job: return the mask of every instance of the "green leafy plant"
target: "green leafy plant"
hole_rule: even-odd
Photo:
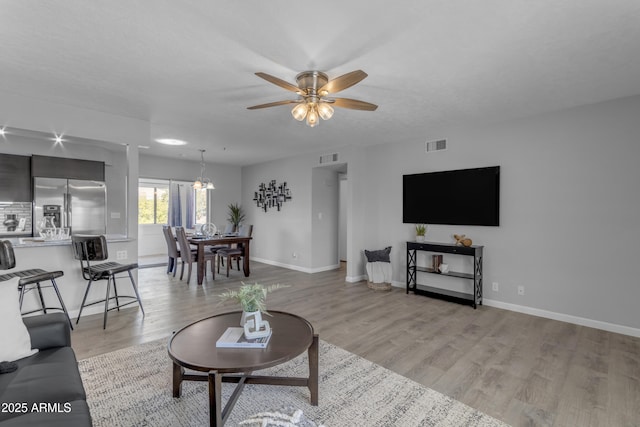
[[[246,284],[242,281],[242,286],[236,290],[230,290],[218,295],[223,301],[232,300],[240,304],[244,312],[252,312],[259,311],[265,314],[269,314],[266,309],[266,300],[267,294],[281,288],[289,287],[285,285],[277,284],[266,286],[257,283],[253,284]]]
[[[418,236],[425,236],[426,232],[426,225],[422,224],[417,224],[415,227],[417,237]]]
[[[228,221],[233,225],[235,230],[238,231],[240,224],[245,220],[245,214],[241,206],[237,203],[233,203],[228,205]]]

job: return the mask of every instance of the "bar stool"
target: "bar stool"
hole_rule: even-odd
[[[138,303],[144,317],[144,311],[135,281],[131,272],[134,269],[138,268],[138,263],[126,264],[122,264],[115,262],[107,262],[96,264],[92,264],[93,261],[106,261],[108,258],[108,252],[106,239],[103,235],[95,236],[77,236],[72,236],[72,245],[74,257],[80,261],[83,278],[88,281],[87,286],[76,321],[76,325],[79,321],[83,308],[89,306],[101,303],[105,304],[104,310],[103,329],[106,329],[107,317],[108,311],[115,310],[131,304]],[[96,280],[107,280],[106,298],[89,303],[85,303],[92,284]],[[118,295],[116,283],[116,274],[127,272],[132,284],[136,296]],[[113,307],[109,308],[109,302],[114,299],[117,304]],[[111,284],[113,281],[114,295],[113,298],[110,293]],[[121,299],[133,299],[123,304],[119,303]]]
[[[67,310],[56,283],[55,279],[64,275],[63,271],[47,271],[40,269],[29,269],[0,275],[0,281],[5,281],[16,277],[20,278],[18,285],[20,310],[22,307],[25,293],[30,291],[37,290],[41,308],[21,313],[24,315],[42,311],[46,314],[48,310],[59,310],[64,312],[72,329],[73,327]],[[16,264],[14,251],[10,241],[6,240],[0,242],[0,270],[7,270],[15,268]],[[41,288],[47,288],[49,287],[53,288],[60,304],[60,307],[50,307],[46,306]],[[51,281],[51,285],[41,285],[41,282]]]

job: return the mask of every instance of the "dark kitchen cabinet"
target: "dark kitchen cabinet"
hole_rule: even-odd
[[[0,154],[0,202],[32,202],[31,161],[30,156],[25,156],[6,154]]]

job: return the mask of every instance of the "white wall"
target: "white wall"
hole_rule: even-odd
[[[308,272],[312,267],[311,183],[313,160],[308,157],[299,157],[279,160],[261,164],[243,167],[242,172],[242,205],[247,215],[246,222],[254,225],[251,247],[251,258],[269,263]],[[267,183],[275,179],[277,183],[286,182],[291,191],[292,199],[284,203],[280,211],[271,208],[266,212],[256,206],[253,197],[261,183]]]
[[[340,261],[346,261],[347,257],[347,240],[346,236],[347,230],[347,217],[348,207],[347,190],[348,178],[346,174],[339,174],[339,209],[338,240],[338,252]]]
[[[453,243],[452,234],[465,234],[477,244],[485,246],[484,273],[484,297],[487,304],[640,336],[640,317],[635,306],[640,297],[636,271],[636,246],[640,239],[640,193],[636,188],[640,181],[640,142],[640,96],[636,96],[483,127],[433,130],[425,133],[424,140],[407,143],[391,142],[367,148],[348,147],[340,150],[340,160],[348,164],[349,176],[347,187],[349,210],[347,217],[347,282],[364,278],[363,249],[391,246],[395,285],[403,286],[406,279],[406,241],[414,239],[413,224],[402,224],[402,175],[406,174],[497,165],[501,166],[501,226],[496,227],[428,225],[427,240]],[[312,236],[312,168],[317,165],[317,155],[307,155],[243,168],[243,203],[248,207],[257,185],[270,179],[287,180],[293,190],[293,201],[285,205],[282,212],[260,212],[253,208],[248,210],[260,239],[255,242],[253,255],[263,260],[305,271],[314,271],[314,265],[307,257],[308,252],[316,254]],[[447,151],[424,154],[424,141],[445,137],[448,141]],[[463,282],[441,282],[437,285],[463,288],[472,286]],[[525,296],[517,295],[517,286],[525,286]],[[499,292],[491,291],[494,280],[500,284]],[[291,260],[293,250],[301,254],[299,259]],[[463,260],[450,260],[469,268]]]
[[[339,266],[338,243],[339,208],[339,183],[337,171],[323,167],[314,167],[312,171],[312,237],[313,241],[311,266],[314,271],[336,268]]]
[[[367,198],[369,211],[377,211],[377,217],[367,217],[365,221],[376,233],[378,246],[393,244],[394,280],[404,284],[406,266],[405,241],[414,237],[413,225],[402,224],[402,174],[497,165],[501,165],[501,227],[473,227],[432,225],[428,227],[427,240],[451,242],[453,233],[468,235],[476,244],[485,245],[484,274],[484,297],[500,306],[527,310],[539,314],[559,313],[571,317],[596,321],[595,326],[606,328],[610,325],[633,328],[640,328],[636,305],[640,298],[637,276],[637,243],[640,239],[640,192],[636,189],[640,182],[640,169],[637,164],[640,157],[640,96],[612,101],[476,129],[452,129],[444,133],[425,135],[425,140],[443,137],[448,138],[448,150],[424,155],[424,141],[407,144],[385,144],[368,149]],[[494,281],[500,284],[500,292],[493,292],[490,285]],[[525,296],[517,296],[517,286],[525,286]]]

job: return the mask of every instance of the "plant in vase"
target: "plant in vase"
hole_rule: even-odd
[[[241,320],[241,326],[244,326],[245,320],[248,315],[255,315],[255,313],[259,313],[269,315],[266,308],[266,300],[267,294],[281,288],[289,287],[285,285],[277,284],[267,286],[256,283],[254,284],[246,284],[242,281],[242,285],[239,289],[229,290],[219,295],[222,301],[229,300],[233,300],[241,305],[243,312]]]
[[[237,203],[233,203],[228,205],[228,220],[234,227],[234,231],[238,231],[241,224],[245,218],[245,214],[241,206]]]
[[[415,228],[416,234],[416,241],[420,242],[424,242],[425,238],[426,230],[426,225],[422,224],[416,224]]]

